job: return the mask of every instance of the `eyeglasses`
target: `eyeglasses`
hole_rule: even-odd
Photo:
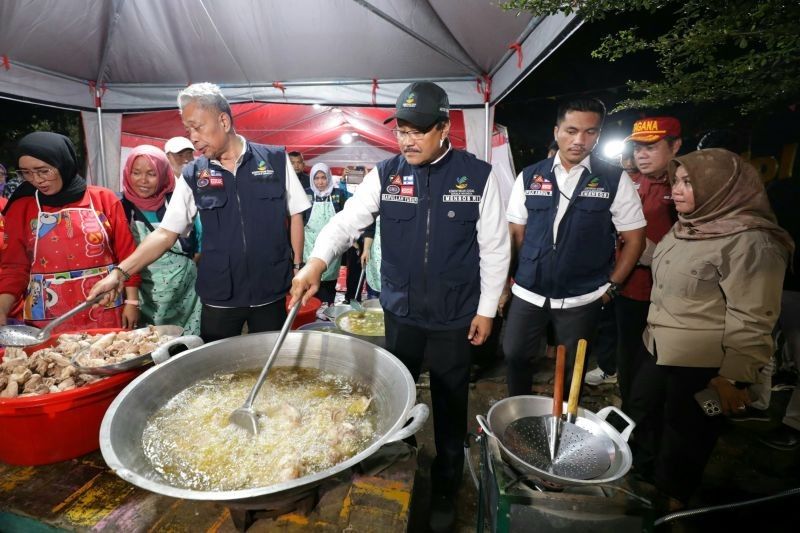
[[[17,174],[21,175],[25,180],[30,181],[36,177],[42,180],[51,181],[57,179],[56,169],[48,167],[42,167],[31,170],[25,169],[21,169],[17,170]]]
[[[397,128],[393,128],[392,131],[395,136],[398,140],[403,140],[403,138],[407,137],[414,141],[418,141],[423,139],[424,137],[430,130],[426,131],[410,130],[401,130]]]

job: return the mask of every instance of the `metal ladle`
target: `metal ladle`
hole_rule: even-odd
[[[253,403],[264,382],[277,354],[280,349],[301,305],[301,299],[298,299],[291,309],[268,358],[262,371],[244,403],[241,407],[233,411],[229,417],[229,422],[238,426],[248,431],[254,436],[258,434],[258,427],[257,414],[253,407]]]
[[[95,297],[80,304],[61,316],[51,321],[47,326],[42,329],[27,325],[8,325],[0,326],[0,345],[18,347],[23,347],[41,344],[49,339],[54,329],[61,324],[73,316],[100,301],[105,294],[104,293]]]
[[[361,273],[357,284],[355,296],[350,301],[350,305],[353,310],[359,312],[363,316],[364,312],[364,308],[361,304],[357,299],[361,294],[365,277],[365,273],[366,269],[364,268]]]

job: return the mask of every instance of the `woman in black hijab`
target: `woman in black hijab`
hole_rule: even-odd
[[[105,276],[136,248],[121,203],[113,192],[102,187],[88,186],[85,179],[79,175],[75,147],[66,136],[49,132],[35,132],[24,137],[17,146],[18,163],[17,172],[24,180],[9,200],[4,212],[7,243],[0,268],[0,324],[4,324],[15,302],[24,297],[23,316],[25,322],[40,328],[85,300],[92,286]],[[77,314],[59,327],[57,331],[82,331],[93,328],[134,327],[138,318],[138,277],[131,277],[127,283],[125,306],[120,299],[110,307],[93,309]]]

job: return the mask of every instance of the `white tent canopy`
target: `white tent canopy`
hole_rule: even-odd
[[[494,0],[0,0],[0,97],[87,111],[101,108],[104,115],[125,112],[176,108],[176,94],[191,82],[210,81],[219,84],[231,102],[253,101],[337,105],[392,106],[401,90],[411,81],[430,80],[440,84],[448,93],[453,108],[485,107],[485,145],[476,155],[487,157],[490,109],[579,27],[580,22],[573,14],[535,18],[527,13],[502,11]],[[99,138],[87,142],[91,160],[101,140],[109,141],[104,148],[106,176],[116,176],[112,152],[119,153],[118,134],[101,125]]]
[[[0,0],[0,54],[5,58],[0,69],[0,94],[79,109],[95,108],[91,85],[102,87],[102,107],[107,111],[173,108],[177,92],[191,82],[210,81],[221,84],[231,101],[266,101],[352,105],[392,105],[402,88],[414,79],[439,82],[449,94],[453,107],[484,106],[484,95],[477,90],[478,80],[491,79],[490,104],[494,104],[578,27],[573,15],[535,18],[526,13],[502,11],[493,0],[135,0]],[[518,67],[518,54],[508,46],[519,42],[523,61]],[[373,79],[378,83],[373,103]]]

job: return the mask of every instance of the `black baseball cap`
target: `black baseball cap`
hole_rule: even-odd
[[[397,98],[396,113],[384,121],[384,125],[394,119],[406,121],[422,129],[428,129],[441,119],[449,119],[449,101],[446,92],[439,86],[431,82],[415,82],[406,87]]]

